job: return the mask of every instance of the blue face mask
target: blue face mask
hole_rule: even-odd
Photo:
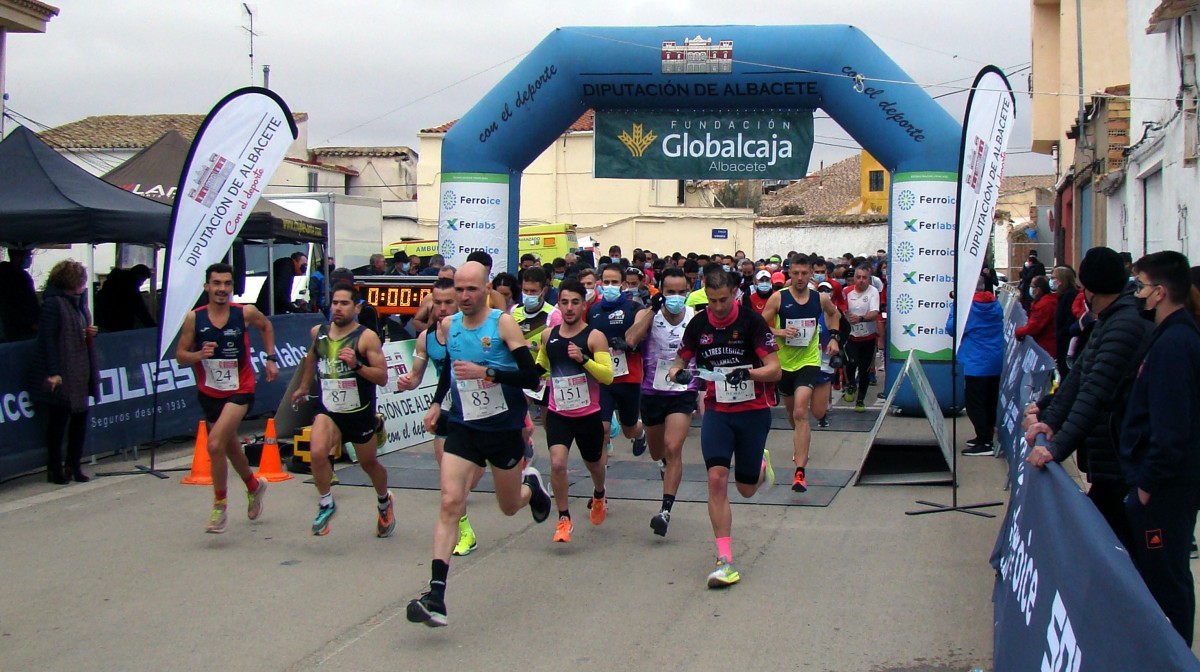
[[[1057,284],[1056,280],[1052,279],[1049,282],[1051,292],[1056,292],[1057,290]]]
[[[609,303],[615,302],[621,298],[622,294],[621,288],[617,286],[604,286],[600,288],[602,298]]]
[[[536,310],[540,307],[542,300],[540,296],[522,295],[522,305],[526,311],[532,311]]]
[[[818,283],[826,281],[826,274],[822,273],[815,273],[813,276],[814,281]]]
[[[722,269],[727,273],[731,271],[731,266],[729,265],[722,265]]]
[[[1031,286],[1028,291],[1028,294],[1031,299],[1036,299],[1036,297],[1034,293],[1034,288]]]
[[[401,268],[403,272],[408,272],[410,269],[410,263],[406,263],[408,262],[402,264]]]
[[[555,280],[561,281],[564,279],[565,275],[564,273],[554,273],[553,277],[554,277]]]
[[[756,286],[758,291],[764,294],[768,293],[772,290],[773,286],[770,282],[759,282]]]
[[[684,311],[686,304],[686,298],[683,296],[677,295],[673,295],[664,298],[664,305],[668,312],[674,315],[680,314]]]

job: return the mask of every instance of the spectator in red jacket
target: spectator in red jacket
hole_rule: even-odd
[[[1049,282],[1045,275],[1032,277],[1029,293],[1032,301],[1028,321],[1025,326],[1017,328],[1015,334],[1018,339],[1023,339],[1027,336],[1032,336],[1036,343],[1052,357],[1056,355],[1055,315],[1057,306],[1057,295],[1049,290]]]

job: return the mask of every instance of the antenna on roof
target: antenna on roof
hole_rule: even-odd
[[[255,70],[254,63],[254,38],[256,34],[254,31],[254,15],[247,3],[243,2],[243,7],[249,18],[249,28],[247,29],[249,36],[249,41],[250,77],[250,85],[254,85]]]

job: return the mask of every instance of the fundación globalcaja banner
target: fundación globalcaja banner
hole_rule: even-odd
[[[806,176],[814,138],[813,112],[809,110],[757,111],[683,111],[647,110],[608,111],[596,111],[594,141],[594,176],[600,178],[656,179],[800,179]]]
[[[488,173],[446,173],[442,177],[439,217],[439,251],[450,266],[461,267],[470,253],[480,249],[492,256],[494,273],[509,267],[508,253],[509,225],[509,178],[506,174]]]
[[[223,259],[296,136],[297,129],[287,104],[275,92],[259,87],[247,87],[228,94],[209,113],[201,125],[192,144],[181,175],[173,208],[165,278],[166,292],[159,344],[160,356],[165,353],[202,291],[207,267]]]
[[[960,160],[960,178],[958,188],[958,267],[956,328],[959,335],[964,332],[976,283],[982,268],[992,234],[996,208],[1009,140],[1016,118],[1015,98],[1008,80],[998,68],[990,65],[984,67],[976,77],[967,103]]]
[[[954,233],[957,175],[952,172],[923,171],[894,174],[893,179],[891,213],[891,255],[889,260],[892,280],[889,289],[889,359],[905,359],[910,351],[917,351],[921,360],[951,360],[952,339],[945,329],[950,307],[949,293],[954,289]]]

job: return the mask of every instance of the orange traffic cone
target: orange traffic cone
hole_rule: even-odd
[[[212,485],[211,461],[207,447],[207,429],[204,421],[200,421],[196,437],[192,464],[190,474],[181,481],[182,484],[205,485]]]
[[[270,482],[286,481],[295,478],[290,474],[285,472],[282,467],[277,441],[275,422],[273,418],[267,421],[266,431],[263,448],[261,453],[259,470],[254,476],[264,478]]]

